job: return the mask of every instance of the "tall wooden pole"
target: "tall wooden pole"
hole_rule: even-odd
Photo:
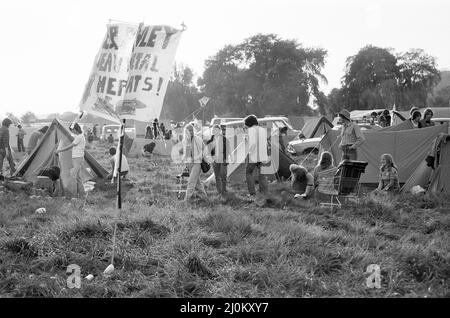
[[[120,176],[121,170],[122,156],[123,150],[124,130],[126,119],[123,119],[123,122],[120,129],[119,146],[118,153],[119,157],[118,158],[117,179],[117,208],[120,210],[122,208],[121,191],[121,180]]]
[[[126,120],[124,118],[122,124],[120,128],[119,143],[118,155],[119,155],[118,161],[117,174],[117,202],[118,214],[119,215],[122,207],[121,190],[121,175],[120,177],[121,170],[122,156],[123,150],[124,130],[124,128]],[[111,257],[111,265],[115,264],[114,263],[115,249],[116,236],[117,228],[117,220],[118,216],[115,219],[114,225],[113,240],[113,249]],[[114,176],[114,171],[113,173],[113,178]]]

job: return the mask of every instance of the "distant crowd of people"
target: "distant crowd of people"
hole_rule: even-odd
[[[152,125],[148,125],[146,126],[145,135],[145,139],[156,139],[160,138],[165,139],[171,139],[172,137],[172,129],[166,129],[164,123],[158,123],[158,119],[155,118]]]
[[[217,192],[223,196],[227,193],[227,171],[231,156],[232,149],[223,129],[220,125],[213,125],[211,138],[205,143],[199,134],[200,128],[193,122],[185,126],[182,140],[183,148],[181,152],[189,174],[187,185],[185,200],[190,201],[196,192],[201,197],[206,198],[207,194],[204,186],[200,179],[201,173],[205,171],[207,166],[212,166],[214,173]],[[266,129],[260,126],[256,115],[249,115],[244,119],[245,141],[247,156],[245,163],[245,178],[249,197],[254,197],[256,193],[256,182],[262,195],[268,194],[268,183],[265,175],[262,171],[262,166],[270,160],[266,146],[268,138]],[[329,169],[336,168],[331,153],[324,151],[311,174],[304,166],[295,164],[289,165],[291,192],[295,198],[310,199],[317,187],[320,173]],[[56,154],[71,150],[73,168],[70,173],[76,182],[78,195],[85,195],[81,176],[81,169],[84,159],[86,141],[91,142],[97,138],[97,125],[87,130],[85,135],[79,123],[73,123],[69,128],[75,138],[70,144],[56,151]],[[358,124],[352,121],[348,110],[343,109],[338,114],[341,127],[339,147],[342,151],[341,162],[345,160],[358,160],[358,152],[361,146],[365,141],[365,136]],[[391,154],[383,154],[380,160],[379,186],[373,193],[395,193],[399,191],[398,171]],[[4,159],[8,159],[11,175],[16,171],[10,144],[9,128],[12,124],[12,120],[5,118],[0,129],[0,176],[2,176]],[[45,126],[31,133],[26,149],[24,145],[24,138],[27,132],[18,124],[17,141],[18,151],[31,154],[50,127]],[[430,108],[424,111],[423,118],[418,108],[414,107],[410,111],[410,122],[414,128],[420,128],[434,126],[432,120],[433,112]],[[171,131],[156,119],[146,127],[145,139],[153,139],[163,137],[167,139],[171,139]],[[380,116],[374,111],[371,115],[371,123],[377,122],[382,126],[391,126],[391,117],[388,111],[383,111]],[[110,147],[109,151],[112,170],[107,178],[116,178],[115,169],[118,165],[119,159],[115,147]],[[287,132],[287,127],[279,129],[279,145],[280,151],[285,152],[285,144],[283,139]],[[120,177],[124,177],[128,174],[129,168],[127,158],[122,154],[122,163]],[[106,140],[111,144],[114,142],[114,138],[111,133]]]
[[[436,124],[431,120],[434,114],[432,110],[428,107],[422,114],[417,106],[410,109],[410,116],[407,120],[411,123],[413,128],[422,128],[432,126]],[[376,112],[372,112],[370,116],[370,120],[369,120],[371,124],[377,124],[383,127],[387,127],[392,126],[392,119],[390,113],[390,111],[386,109],[386,110],[382,111],[380,115]]]

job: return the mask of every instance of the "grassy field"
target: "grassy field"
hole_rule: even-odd
[[[31,199],[26,194],[2,190],[0,207],[0,296],[5,297],[450,297],[450,199],[445,197],[413,196],[403,195],[393,200],[376,201],[365,199],[335,211],[313,207],[306,207],[289,198],[284,191],[286,185],[271,184],[272,198],[266,206],[261,207],[247,200],[245,188],[233,188],[227,201],[220,200],[213,187],[208,189],[209,201],[187,205],[176,198],[174,176],[181,171],[164,158],[130,159],[132,185],[125,185],[123,209],[119,217],[115,205],[115,189],[113,185],[99,183],[82,209],[83,201],[44,197]],[[80,289],[68,289],[66,269],[69,264],[79,264],[82,276],[94,274],[93,281],[82,280]],[[110,262],[114,219],[118,216],[115,270],[108,278],[101,274]],[[367,266],[377,263],[381,269],[381,289],[366,287]],[[105,167],[109,167],[105,147],[96,144],[92,152]],[[39,207],[46,207],[46,214],[33,213]],[[306,162],[310,168],[314,163],[315,157]]]

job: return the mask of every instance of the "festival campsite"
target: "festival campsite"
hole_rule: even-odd
[[[179,87],[191,74],[173,68],[178,45],[188,28],[110,21],[80,99],[77,113],[63,120],[58,115],[28,124],[6,116],[1,118],[0,145],[0,297],[46,297],[255,298],[340,297],[450,297],[450,111],[444,107],[416,107],[405,102],[398,107],[395,102],[365,104],[363,108],[326,104],[300,112],[290,106],[277,113],[282,100],[273,98],[272,104],[263,109],[261,97],[248,93],[235,104],[245,103],[246,107],[225,109],[218,107],[234,101],[235,96],[217,93],[225,83],[240,86],[256,73],[258,78],[266,77],[261,95],[286,88],[286,82],[268,89],[270,81],[280,81],[276,72],[282,58],[263,77],[255,71],[241,74],[243,81],[236,75],[246,64],[219,63],[220,54],[206,63],[212,67],[199,82],[209,88],[195,93],[195,106],[175,117],[170,98],[185,106],[181,99],[194,87]],[[242,47],[251,50],[264,41],[261,35],[236,48],[234,58],[243,58]],[[224,77],[208,87],[207,77],[217,73]],[[247,64],[260,62],[261,48]],[[293,50],[299,49],[294,42],[285,42]],[[293,105],[300,108],[300,97],[296,96]],[[255,82],[245,88],[249,91],[260,84]]]

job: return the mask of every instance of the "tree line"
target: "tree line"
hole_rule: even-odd
[[[188,66],[177,65],[166,93],[163,109],[168,118],[179,120],[183,119],[199,108],[198,99],[206,95],[211,98],[205,110],[208,119],[214,116],[239,117],[253,113],[258,116],[271,115],[313,115],[335,113],[344,107],[349,110],[386,108],[391,109],[395,106],[398,110],[409,110],[412,106],[423,107],[450,107],[450,71],[438,71],[435,57],[431,56],[421,49],[414,49],[404,52],[396,52],[391,48],[382,48],[370,45],[362,48],[353,56],[347,57],[344,74],[341,80],[341,87],[333,88],[327,96],[321,89],[319,85],[328,82],[323,73],[327,51],[321,48],[308,48],[294,40],[283,39],[274,34],[258,34],[236,45],[227,45],[205,61],[205,71],[195,84],[193,80],[193,71]]]
[[[160,118],[179,121],[192,119],[192,114],[200,108],[198,100],[203,96],[208,96],[210,100],[205,108],[205,118],[209,120],[215,115],[222,117],[242,117],[252,113],[258,116],[273,115],[324,115],[337,112],[344,107],[349,110],[383,108],[392,109],[394,104],[398,110],[409,110],[412,106],[423,107],[450,107],[450,71],[440,72],[437,68],[436,59],[421,49],[414,49],[404,52],[396,52],[391,48],[382,48],[370,45],[363,47],[354,55],[347,58],[340,87],[333,88],[327,96],[321,89],[321,84],[326,84],[327,80],[323,73],[328,51],[322,48],[309,48],[292,39],[283,39],[274,34],[257,34],[236,45],[227,45],[205,61],[205,70],[199,79],[194,83],[194,71],[187,65],[175,64],[167,89]],[[28,112],[20,118],[23,123],[32,122],[37,118],[32,112]]]

